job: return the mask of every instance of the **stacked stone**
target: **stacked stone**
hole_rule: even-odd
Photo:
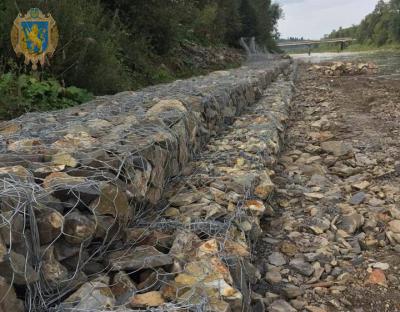
[[[0,287],[5,290],[2,302],[16,311],[24,311],[12,286],[16,287],[18,297],[25,295],[27,307],[33,311],[60,311],[93,311],[127,305],[131,308],[158,306],[175,299],[159,292],[180,271],[188,270],[190,265],[180,268],[177,262],[182,252],[186,258],[191,252],[181,249],[178,241],[193,237],[174,230],[182,221],[158,230],[140,226],[146,219],[159,217],[162,195],[168,181],[180,175],[206,142],[257,100],[273,79],[289,65],[289,61],[275,61],[269,65],[258,64],[165,85],[151,87],[139,92],[126,92],[113,96],[101,97],[85,105],[57,112],[28,114],[18,119],[0,124],[0,210],[1,214],[0,245],[2,256],[0,263]],[[229,274],[219,257],[214,257],[208,274],[219,275],[218,283],[224,280],[229,285]],[[256,183],[260,193],[270,188],[270,181],[265,171],[262,176],[246,182]],[[169,199],[172,205],[179,206],[179,202]],[[239,292],[234,292],[233,299],[239,299]],[[201,304],[209,306],[210,302],[201,300]],[[223,271],[214,273],[215,266]],[[156,283],[157,291],[146,291],[154,288]],[[189,305],[199,305],[192,300]]]
[[[342,62],[334,62],[329,64],[321,65],[314,65],[309,68],[309,71],[313,71],[318,72],[326,76],[350,76],[357,75],[376,74],[378,71],[378,66],[373,63],[356,63],[346,62],[348,63]]]
[[[158,291],[160,296],[184,306],[188,302],[198,302],[202,304],[206,298],[205,311],[251,311],[258,302],[253,299],[249,285],[257,283],[261,277],[260,271],[251,263],[251,247],[261,234],[260,219],[264,216],[274,216],[274,210],[267,202],[275,189],[270,177],[275,173],[271,169],[276,163],[278,155],[281,149],[290,108],[293,87],[291,82],[282,79],[272,84],[263,97],[251,110],[235,120],[220,137],[212,139],[199,159],[192,164],[192,174],[176,183],[172,183],[167,193],[169,205],[165,210],[163,220],[152,225],[161,228],[173,220],[178,226],[177,236],[174,241],[170,252],[175,256],[174,268],[177,275]]]

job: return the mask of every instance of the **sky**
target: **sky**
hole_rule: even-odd
[[[279,30],[282,38],[293,37],[303,37],[306,39],[321,39],[325,34],[329,34],[332,30],[337,29],[341,26],[346,27],[357,24],[368,14],[372,12],[379,0],[273,0],[280,3],[284,13],[284,18],[279,23]]]

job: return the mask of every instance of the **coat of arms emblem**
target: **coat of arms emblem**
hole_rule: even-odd
[[[32,69],[36,71],[38,62],[43,66],[45,65],[47,56],[52,56],[57,46],[59,37],[58,30],[56,23],[51,14],[44,15],[40,10],[35,8],[36,9],[30,9],[25,16],[20,13],[14,22],[11,33],[11,39],[14,50],[17,55],[24,55],[26,64],[32,63]]]

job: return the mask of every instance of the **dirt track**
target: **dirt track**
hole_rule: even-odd
[[[292,121],[288,133],[287,147],[276,170],[275,183],[278,189],[277,194],[271,203],[277,215],[264,220],[265,235],[257,247],[256,262],[265,277],[262,284],[254,288],[256,292],[263,295],[268,311],[275,312],[305,311],[316,312],[330,311],[391,312],[400,311],[400,220],[399,202],[400,198],[400,143],[398,138],[400,127],[400,81],[379,78],[377,74],[333,77],[309,70],[310,65],[301,65],[300,69]]]

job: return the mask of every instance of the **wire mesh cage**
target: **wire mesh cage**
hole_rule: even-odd
[[[109,97],[101,97],[85,105],[57,112],[27,114],[13,121],[0,123],[0,247],[2,255],[0,263],[0,301],[18,311],[208,311],[228,311],[230,307],[243,307],[250,288],[240,277],[250,265],[252,243],[260,232],[259,220],[268,210],[267,200],[273,188],[268,167],[275,163],[289,110],[292,85],[282,77],[265,92],[265,88],[288,64],[287,60],[276,63],[225,72],[146,89],[140,92],[127,92]],[[25,298],[24,305],[18,298]],[[249,108],[258,99],[257,105]]]

